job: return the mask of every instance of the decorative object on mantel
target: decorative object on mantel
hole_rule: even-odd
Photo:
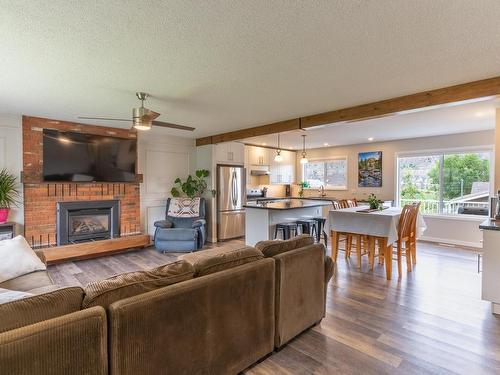
[[[377,151],[375,152],[363,152],[358,154],[358,187],[382,187],[382,151]]]
[[[206,192],[207,188],[207,183],[205,179],[209,176],[209,170],[201,169],[196,171],[194,177],[190,175],[187,178],[185,182],[182,182],[181,178],[178,178],[173,182],[179,186],[172,187],[171,192],[172,197],[179,197],[183,194],[189,198],[200,197]]]
[[[308,162],[306,150],[306,146],[305,142],[306,138],[306,135],[302,135],[303,141],[302,157],[301,156],[300,163],[303,164],[307,164]]]
[[[299,185],[300,189],[298,193],[300,198],[303,198],[304,194],[304,190],[305,188],[309,188],[310,186],[309,182],[305,181],[301,181],[298,185]]]
[[[20,196],[19,192],[16,187],[16,177],[12,174],[5,168],[0,171],[0,224],[7,222],[9,211],[12,206],[17,206],[19,202]]]

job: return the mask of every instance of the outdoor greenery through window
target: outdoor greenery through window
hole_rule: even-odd
[[[490,152],[486,151],[478,152],[450,153],[398,157],[398,181],[399,203],[401,206],[416,201],[421,201],[421,212],[425,214],[465,214],[488,215],[490,188]]]
[[[338,190],[342,190],[347,189],[347,158],[338,158],[329,160],[311,161],[305,164],[304,167],[303,180],[309,183],[310,188],[320,188],[322,185],[325,189]]]

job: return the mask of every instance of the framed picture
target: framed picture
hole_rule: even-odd
[[[382,151],[377,151],[375,152],[364,152],[358,154],[358,187],[382,187]]]

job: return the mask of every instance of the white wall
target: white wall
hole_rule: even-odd
[[[355,145],[314,149],[307,150],[308,160],[325,159],[341,156],[348,156],[348,189],[341,191],[327,191],[327,195],[333,197],[341,199],[349,198],[366,199],[371,192],[383,200],[392,200],[396,198],[396,168],[397,154],[432,150],[457,149],[471,147],[494,147],[494,130],[476,132],[441,136],[408,139],[384,142],[374,142]],[[432,216],[426,216],[425,220],[428,227],[423,239],[439,242],[476,247],[481,247],[482,235],[478,227],[479,222],[485,218],[469,219]],[[357,173],[358,152],[382,151],[383,179],[382,188],[358,188]],[[299,162],[300,156],[298,154],[297,163],[298,174],[302,179],[302,167]],[[315,196],[319,194],[316,190],[305,191],[305,196]]]
[[[0,169],[6,168],[18,178],[18,187],[22,194],[22,185],[20,179],[20,173],[23,167],[22,162],[23,158],[22,149],[22,115],[4,114],[0,114]],[[24,220],[22,202],[19,207],[12,208],[9,217],[9,221],[13,221],[18,224],[16,230],[17,233],[22,233]]]
[[[170,191],[174,184],[174,180],[178,177],[185,179],[189,174],[193,174],[196,166],[195,143],[194,139],[170,136],[160,136],[152,133],[139,133],[138,146],[138,172],[143,174],[143,182],[140,187],[141,211],[141,222],[144,230],[152,236],[154,233],[154,221],[165,219],[165,208],[167,198],[171,196]]]

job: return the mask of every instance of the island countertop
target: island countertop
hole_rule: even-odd
[[[496,220],[494,219],[488,218],[479,225],[479,228],[483,230],[491,230],[500,231],[500,220]]]
[[[263,202],[259,203],[253,202],[248,202],[242,207],[249,208],[263,209],[274,210],[285,210],[305,208],[313,207],[326,206],[331,205],[331,202],[327,200],[319,200],[297,199],[292,199],[288,200],[282,200],[274,202]]]

